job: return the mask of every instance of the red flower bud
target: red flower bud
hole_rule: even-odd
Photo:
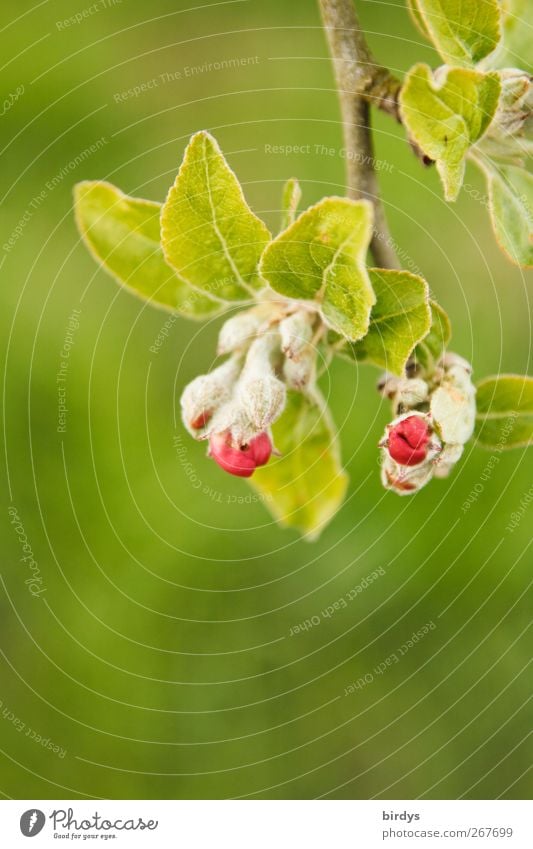
[[[417,465],[426,459],[428,452],[431,432],[428,424],[424,418],[414,415],[403,419],[391,427],[388,433],[388,441],[387,445],[390,456],[400,465],[409,466]]]
[[[210,440],[210,455],[224,471],[239,477],[250,477],[257,467],[267,463],[272,452],[272,445],[268,434],[261,433],[247,444],[237,448],[232,444],[230,432],[211,435]]]

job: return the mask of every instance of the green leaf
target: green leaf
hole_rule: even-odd
[[[347,347],[355,359],[371,362],[397,375],[403,374],[407,362],[417,343],[426,337],[431,325],[431,313],[428,301],[428,286],[423,278],[406,271],[375,269],[369,269],[371,282],[377,299],[371,314],[371,320],[367,335],[357,343]]]
[[[316,400],[296,392],[289,392],[285,411],[273,428],[274,445],[282,453],[280,457],[272,458],[268,465],[258,468],[250,482],[266,499],[266,503],[280,524],[299,529],[309,539],[314,539],[337,512],[345,496],[348,478],[341,465],[335,429],[325,402],[317,393]]]
[[[367,201],[352,201],[345,198],[330,197],[324,199],[306,211],[268,246],[261,261],[261,273],[274,290],[289,298],[316,301],[326,324],[353,342],[364,336],[368,328],[370,313],[375,298],[365,264],[365,259],[372,232],[372,205]]]
[[[440,358],[447,347],[451,338],[451,324],[448,316],[444,309],[435,301],[430,300],[429,304],[431,313],[431,325],[428,333],[416,347],[415,352],[415,358],[422,366],[427,367],[431,366]]]
[[[502,7],[503,24],[502,29],[502,39],[496,53],[488,59],[490,66],[496,68],[519,68],[533,75],[533,55],[531,48],[533,37],[533,5],[530,0],[503,0]]]
[[[88,249],[109,274],[135,294],[155,305],[176,311],[190,318],[203,318],[220,312],[224,305],[191,288],[166,264],[160,245],[160,217],[161,205],[155,202],[127,196],[110,183],[101,181],[84,181],[76,185],[74,191],[76,224]]]
[[[477,406],[476,436],[483,447],[501,450],[522,447],[533,444],[533,378],[519,375],[498,375],[486,378],[478,383],[476,400]]]
[[[533,176],[522,168],[511,166],[496,167],[485,163],[481,166],[487,175],[489,196],[489,208],[493,227],[498,243],[502,249],[515,264],[525,267],[533,267]]]
[[[413,5],[427,30],[435,46],[445,63],[451,65],[472,66],[494,51],[500,41],[500,9],[497,0],[413,0]]]
[[[422,36],[423,36],[427,39],[431,39],[431,36],[426,26],[418,5],[417,0],[407,0],[408,11],[414,24]]]
[[[187,148],[179,173],[163,207],[161,218],[162,245],[166,260],[185,279],[196,287],[227,301],[249,300],[261,284],[257,271],[259,258],[270,237],[267,227],[248,207],[238,179],[228,165],[215,139],[205,131],[193,136]]]
[[[282,209],[281,232],[294,223],[297,211],[302,195],[302,191],[297,179],[291,178],[285,183],[282,194]]]
[[[446,200],[452,200],[456,198],[462,184],[465,167],[465,157],[470,147],[481,138],[491,121],[497,108],[500,91],[500,81],[497,72],[483,73],[463,68],[441,69],[436,82],[428,65],[418,63],[408,73],[400,93],[400,103],[402,118],[409,133],[426,155],[437,163],[437,167],[444,186]]]

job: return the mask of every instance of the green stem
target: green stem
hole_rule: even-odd
[[[374,103],[397,118],[397,97],[400,84],[389,72],[375,62],[360,26],[352,0],[319,0],[319,5],[333,63],[340,102],[346,151],[347,185],[347,196],[353,199],[369,198],[374,208],[374,233],[371,243],[371,249],[376,265],[386,268],[396,268],[400,267],[379,194],[378,182],[374,164],[374,155],[370,116],[370,102]]]

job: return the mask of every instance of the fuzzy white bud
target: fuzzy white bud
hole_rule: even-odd
[[[445,374],[443,381],[443,383],[447,383],[453,386],[468,396],[475,394],[475,389],[472,382],[471,373],[467,371],[461,366],[452,366]]]
[[[263,320],[257,312],[251,311],[246,311],[238,314],[227,320],[222,327],[219,334],[217,351],[219,355],[226,354],[235,351],[246,349],[260,330]]]
[[[232,399],[220,407],[210,422],[206,431],[206,435],[210,436],[214,434],[229,432],[231,435],[232,442],[235,446],[239,446],[247,444],[256,436],[261,432],[261,428],[256,427],[251,421],[241,403],[236,399]]]
[[[309,313],[302,310],[292,314],[279,323],[279,330],[281,338],[281,349],[288,359],[297,359],[306,352],[309,347],[313,337],[313,325],[314,317]]]
[[[427,400],[429,391],[428,384],[423,380],[419,378],[403,378],[398,381],[396,389],[395,402],[398,406],[404,407],[409,409],[417,406],[423,403]]]
[[[378,390],[383,397],[387,398],[393,402],[394,409],[399,411],[414,408],[426,402],[428,398],[429,390],[428,384],[420,378],[416,377],[406,377],[400,378],[385,371],[377,385]]]
[[[286,358],[283,367],[283,374],[287,388],[300,391],[314,382],[316,374],[316,353],[310,345],[297,359]]]
[[[473,433],[475,422],[476,409],[474,388],[467,390],[461,389],[449,382],[445,382],[432,393],[430,408],[434,423],[441,437],[445,443],[455,443],[464,444],[469,440]]]
[[[474,431],[476,411],[475,395],[476,391],[471,378],[471,365],[457,354],[449,353],[444,356],[441,363],[444,370],[444,374],[441,385],[436,388],[431,396],[430,409],[434,423],[444,442],[463,445],[470,439]]]
[[[400,380],[400,378],[388,372],[384,372],[377,383],[377,390],[383,397],[392,400],[396,394]]]
[[[439,361],[439,365],[446,371],[455,367],[459,367],[469,374],[472,374],[472,366],[466,359],[453,352],[446,352]]]
[[[286,400],[286,387],[275,375],[275,368],[281,356],[280,347],[280,335],[275,332],[269,332],[258,338],[252,343],[248,351],[244,368],[235,390],[235,398],[244,412],[245,417],[251,421],[252,425],[261,430],[268,428],[281,414],[284,408]]]
[[[464,450],[464,445],[448,443],[443,448],[435,463],[434,475],[438,478],[444,478],[448,476],[454,466],[461,457]]]
[[[205,434],[205,429],[217,409],[230,399],[236,381],[239,375],[241,366],[239,358],[232,358],[208,374],[199,376],[186,386],[181,397],[182,419],[187,430],[196,438],[203,438]]]
[[[247,374],[238,382],[236,395],[245,414],[256,428],[262,431],[271,425],[282,414],[286,400],[286,386],[273,375]]]
[[[273,373],[275,367],[281,362],[280,335],[277,331],[271,330],[263,334],[254,340],[250,346],[247,354],[243,374],[248,372],[253,373]]]

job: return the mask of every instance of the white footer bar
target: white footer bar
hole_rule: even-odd
[[[341,849],[373,849],[377,847],[407,847],[425,849],[473,847],[496,847],[500,849],[530,849],[533,845],[533,827],[531,823],[531,804],[523,801],[286,801],[170,801],[166,800],[100,801],[27,801],[0,801],[0,844],[5,847],[24,846],[41,847],[69,845],[133,847],[186,847],[190,849],[297,849],[324,849],[331,846]]]

